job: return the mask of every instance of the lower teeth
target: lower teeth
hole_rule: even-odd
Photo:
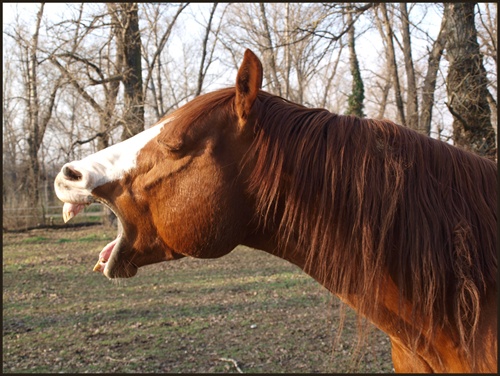
[[[98,272],[102,272],[104,268],[104,263],[105,265],[106,260],[103,259],[99,259],[95,266],[94,265],[93,271]]]

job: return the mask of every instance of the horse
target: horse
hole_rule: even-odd
[[[137,135],[79,160],[64,164],[55,180],[55,193],[64,204],[63,215],[66,222],[93,201],[107,205],[116,215],[120,223],[117,239],[105,246],[94,269],[110,279],[132,277],[145,265],[187,257],[220,258],[241,244],[272,254],[293,263],[389,336],[395,372],[497,372],[497,165],[489,160],[389,121],[334,114],[324,109],[308,108],[262,90],[263,70],[261,62],[252,51],[246,50],[237,74],[235,86],[200,95]]]

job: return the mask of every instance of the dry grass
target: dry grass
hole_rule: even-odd
[[[350,313],[340,342],[333,346],[336,325],[337,301],[322,287],[296,267],[282,260],[259,251],[241,247],[229,255],[217,260],[201,260],[187,259],[141,268],[137,276],[129,280],[111,281],[91,271],[100,249],[114,237],[115,231],[98,226],[79,230],[37,230],[19,234],[3,234],[3,369],[4,373],[111,372],[154,372],[158,373],[199,372],[289,373],[294,372],[392,372],[389,341],[384,334],[374,329],[368,338],[360,357],[352,357],[352,351],[356,343],[355,322]]]

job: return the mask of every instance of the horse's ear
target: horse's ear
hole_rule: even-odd
[[[243,61],[238,71],[236,82],[236,109],[241,125],[245,124],[254,102],[257,96],[258,92],[262,85],[263,73],[262,64],[256,55],[249,49],[247,49],[244,54]]]

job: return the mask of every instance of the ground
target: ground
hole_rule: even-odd
[[[3,235],[3,373],[111,372],[202,373],[223,372],[263,373],[357,372],[380,373],[393,372],[388,337],[373,326],[356,356],[355,352],[357,341],[356,319],[349,309],[342,337],[334,344],[337,332],[339,303],[329,292],[295,266],[261,251],[240,247],[227,256],[214,260],[185,259],[143,267],[135,277],[127,280],[110,281],[92,269],[103,246],[114,238],[115,230],[98,226],[79,229],[35,230],[19,234],[7,233]]]

